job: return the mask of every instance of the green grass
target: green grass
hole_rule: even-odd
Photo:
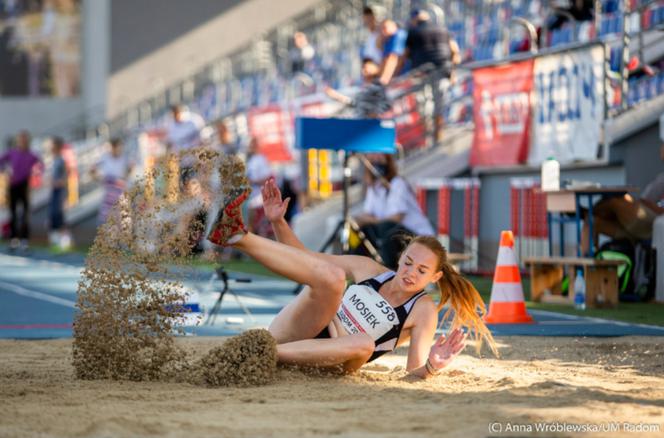
[[[266,268],[258,262],[254,260],[229,260],[221,263],[222,266],[229,272],[252,274],[280,278],[282,278]],[[212,271],[218,264],[213,263],[194,258],[193,265],[199,268]]]
[[[617,307],[612,309],[587,309],[584,311],[577,310],[571,305],[539,303],[526,300],[526,308],[533,309],[551,311],[565,314],[600,318],[628,322],[664,326],[664,304],[652,303],[619,303]],[[469,280],[474,284],[487,304],[490,302],[490,296],[492,281],[491,277],[468,276]],[[524,279],[523,284],[524,292],[527,299],[530,288],[529,279]]]

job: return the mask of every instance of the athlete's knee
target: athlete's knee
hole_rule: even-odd
[[[346,284],[346,276],[344,270],[332,264],[326,264],[321,270],[323,271],[320,278],[321,286],[325,289],[327,293],[334,293],[343,294]]]
[[[284,330],[280,330],[277,326],[274,322],[274,321],[269,325],[268,330],[271,335],[275,340],[277,344],[281,344],[287,342],[288,342],[289,339],[283,331]]]

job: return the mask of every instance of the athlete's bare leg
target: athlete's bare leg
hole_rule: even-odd
[[[364,333],[325,339],[309,339],[286,343],[277,346],[278,360],[282,363],[323,367],[343,364],[345,371],[350,372],[357,370],[370,358],[374,350],[375,345],[371,337]]]
[[[346,285],[344,271],[335,265],[312,256],[303,250],[266,239],[248,232],[233,246],[252,257],[272,271],[301,284],[307,285],[299,295],[279,313],[268,329],[279,344],[306,339],[311,339],[330,323],[339,307]]]

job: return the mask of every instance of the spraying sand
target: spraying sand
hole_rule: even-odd
[[[81,379],[170,380],[185,380],[217,385],[234,384],[236,379],[243,383],[268,381],[271,377],[267,371],[265,377],[252,380],[229,371],[232,365],[242,358],[254,371],[258,370],[247,357],[248,353],[269,354],[271,338],[259,337],[261,342],[250,342],[256,349],[244,349],[233,355],[228,350],[211,352],[217,359],[224,353],[228,356],[226,368],[218,359],[215,367],[211,369],[212,359],[202,362],[209,368],[201,374],[201,364],[194,364],[181,348],[175,346],[174,339],[184,320],[182,312],[187,296],[181,280],[191,262],[192,247],[205,235],[208,214],[213,217],[229,192],[239,187],[249,187],[243,162],[234,156],[221,155],[211,150],[202,148],[184,152],[177,156],[170,155],[161,160],[120,199],[111,212],[107,221],[99,230],[88,255],[77,292],[77,311],[74,324],[73,361],[76,376]]]

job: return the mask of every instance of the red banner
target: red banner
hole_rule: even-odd
[[[471,166],[488,166],[521,164],[526,161],[528,154],[531,107],[531,93],[533,86],[533,61],[529,60],[502,66],[494,66],[473,70],[474,88],[473,92],[475,129],[470,161]]]
[[[290,112],[277,105],[272,105],[264,107],[251,109],[247,115],[248,126],[250,132],[257,140],[259,151],[271,162],[276,162],[291,161],[292,157],[288,145],[287,131],[292,123],[292,119]]]

